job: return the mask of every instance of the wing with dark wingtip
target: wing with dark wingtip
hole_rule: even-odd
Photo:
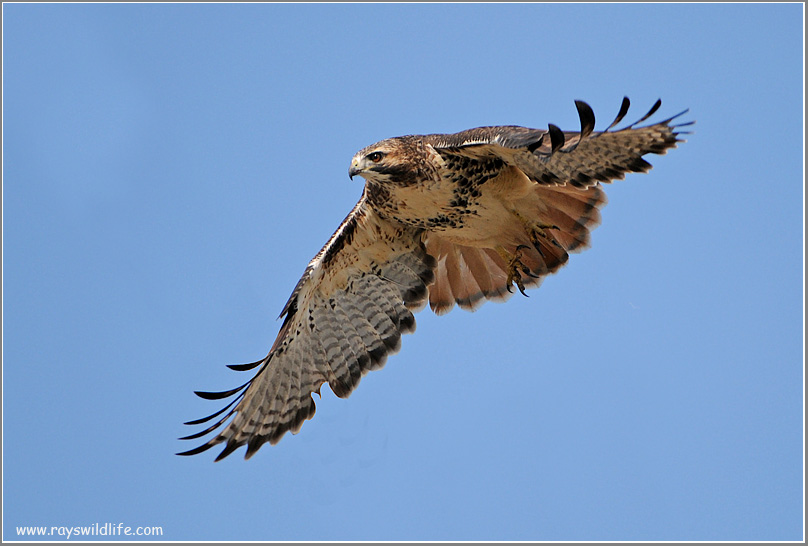
[[[687,133],[677,129],[693,124],[688,122],[675,125],[671,123],[688,110],[652,125],[636,127],[654,114],[662,103],[658,100],[646,115],[636,122],[619,130],[611,131],[628,113],[629,100],[624,98],[618,115],[605,131],[594,132],[595,117],[591,108],[583,101],[575,101],[582,129],[577,132],[566,132],[551,124],[544,130],[514,126],[482,127],[456,133],[427,135],[424,139],[440,153],[457,154],[473,158],[499,158],[509,165],[519,168],[534,182],[549,185],[572,185],[583,189],[599,182],[610,182],[616,179],[623,179],[627,172],[647,172],[652,166],[641,157],[647,153],[662,154],[682,141],[678,135]]]
[[[387,224],[366,207],[364,196],[325,246],[310,263],[283,311],[284,321],[273,347],[264,359],[249,364],[229,366],[238,372],[259,368],[253,378],[237,388],[217,393],[197,392],[204,399],[215,400],[235,397],[225,408],[207,417],[185,423],[193,426],[215,421],[205,429],[182,439],[196,439],[220,429],[216,435],[205,443],[179,455],[191,455],[203,452],[222,442],[226,445],[216,460],[222,459],[244,444],[248,447],[244,458],[249,458],[265,443],[276,444],[287,431],[298,432],[303,423],[315,414],[314,394],[326,381],[337,396],[348,397],[366,372],[382,367],[388,355],[399,350],[401,334],[414,331],[415,323],[412,311],[426,303],[428,285],[433,281],[434,260],[427,255],[419,231]]]

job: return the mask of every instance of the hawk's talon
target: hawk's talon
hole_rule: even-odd
[[[525,292],[525,288],[523,284],[521,282],[517,284],[517,286],[522,295],[526,297],[529,297],[529,295]]]
[[[522,280],[522,273],[533,278],[540,278],[531,272],[529,268],[522,263],[520,257],[522,250],[530,248],[528,246],[519,244],[516,248],[514,253],[511,257],[504,249],[499,252],[509,263],[508,270],[508,274],[506,282],[506,288],[509,293],[513,293],[512,284],[517,287],[522,295],[529,297],[525,290],[527,290]]]
[[[519,270],[515,270],[511,273],[509,273],[507,280],[506,288],[508,292],[513,293],[512,285],[516,286],[522,295],[529,297],[526,293],[524,283],[522,282],[521,275],[518,271]]]

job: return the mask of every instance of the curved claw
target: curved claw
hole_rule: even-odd
[[[525,268],[522,271],[530,277],[535,279],[539,279],[540,277],[540,275],[536,275],[532,273],[529,269]]]
[[[525,291],[523,284],[520,281],[518,284],[517,282],[517,286],[522,295],[526,297],[530,297],[529,296]]]
[[[509,293],[513,293],[512,285],[516,286],[522,295],[529,297],[525,290],[527,289],[522,281],[522,273],[534,278],[538,279],[539,277],[533,274],[528,267],[521,262],[520,255],[523,250],[530,250],[530,246],[519,244],[512,255],[503,248],[497,250],[504,260],[508,262],[508,273],[506,281],[506,288]]]

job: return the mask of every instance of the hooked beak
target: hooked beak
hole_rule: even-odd
[[[349,171],[349,178],[351,179],[362,172],[362,170],[359,166],[359,162],[357,160],[353,160],[350,166]]]

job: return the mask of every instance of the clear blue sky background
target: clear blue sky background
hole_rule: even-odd
[[[163,527],[163,539],[798,540],[802,538],[803,10],[802,5],[110,5],[4,4],[3,539],[17,539],[16,525],[74,526],[108,522]],[[655,170],[609,186],[609,203],[589,249],[528,297],[436,318],[429,311],[418,314],[418,329],[383,369],[368,375],[348,401],[325,389],[314,419],[246,463],[238,453],[215,465],[212,452],[186,459],[173,454],[195,444],[175,440],[191,431],[180,423],[211,413],[220,405],[195,398],[191,391],[230,389],[246,378],[224,366],[265,356],[281,323],[275,319],[303,270],[360,196],[361,180],[348,181],[347,166],[355,151],[382,138],[411,133],[452,132],[491,123],[578,129],[574,98],[589,101],[604,129],[626,95],[632,99],[634,120],[661,96],[659,119],[687,108],[697,124],[687,143],[663,157],[650,156]]]

